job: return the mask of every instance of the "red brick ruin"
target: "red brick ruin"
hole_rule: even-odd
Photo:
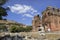
[[[43,11],[42,14],[42,19],[40,19],[40,17],[38,15],[34,16],[33,22],[32,23],[33,29],[34,31],[38,31],[40,26],[43,25],[45,31],[49,31],[49,30],[54,32],[55,31],[60,31],[60,9],[51,7],[50,5],[49,7],[45,8],[47,9]]]

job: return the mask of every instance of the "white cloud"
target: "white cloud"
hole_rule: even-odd
[[[25,20],[25,18],[22,18],[22,20]]]
[[[30,17],[34,17],[30,14],[24,14],[24,16]]]
[[[25,16],[30,17],[34,17],[31,15],[34,15],[34,13],[38,13],[37,10],[36,10],[31,6],[23,5],[19,4],[15,4],[12,6],[7,6],[10,8],[11,12],[13,12],[19,14],[23,14]]]

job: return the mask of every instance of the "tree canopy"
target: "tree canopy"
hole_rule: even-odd
[[[0,8],[0,20],[4,19],[1,17],[3,16],[7,16],[8,15],[5,8],[1,7]]]
[[[8,15],[6,10],[7,9],[1,6],[3,5],[8,1],[6,0],[0,0],[0,20],[3,20],[3,16],[4,17]]]
[[[0,0],[0,6],[5,4],[8,0]]]

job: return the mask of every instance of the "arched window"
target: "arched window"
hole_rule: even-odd
[[[48,12],[48,16],[52,15],[51,14],[51,12]]]
[[[39,25],[38,27],[40,27]]]
[[[40,31],[41,31],[41,29],[37,30]]]

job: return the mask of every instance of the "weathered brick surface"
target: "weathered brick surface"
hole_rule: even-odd
[[[47,31],[49,27],[51,31],[60,31],[60,9],[55,8],[51,7],[47,7],[46,10],[45,9],[42,15],[42,22],[44,26],[46,31]]]
[[[34,16],[34,18],[32,22],[32,24],[33,30],[31,31],[38,31],[40,26],[41,26],[41,20],[39,15],[35,15],[37,16]]]

